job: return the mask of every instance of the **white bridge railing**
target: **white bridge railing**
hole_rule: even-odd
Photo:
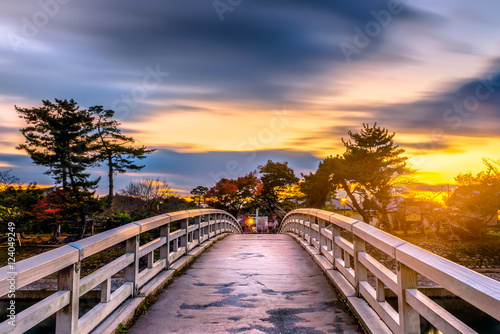
[[[15,315],[15,328],[7,320],[0,324],[0,333],[23,333],[56,312],[56,333],[89,333],[120,306],[127,299],[137,297],[140,288],[156,276],[187,254],[194,248],[202,245],[207,240],[225,233],[242,233],[241,227],[233,216],[224,211],[211,209],[172,212],[128,224],[15,263],[15,269],[4,267],[0,269],[0,296],[6,295],[13,291],[54,273],[58,273],[58,291],[27,309]],[[126,243],[126,253],[83,278],[80,278],[81,260],[122,242]],[[101,286],[101,302],[81,317],[79,317],[79,298],[100,284]],[[139,246],[139,234],[159,227],[160,237],[144,245]],[[113,292],[111,289],[111,276],[125,269],[125,283]],[[139,259],[147,256],[147,267],[139,272]],[[180,229],[170,233],[170,224],[174,222],[180,222]],[[155,251],[159,251],[159,259],[155,261]]]
[[[330,276],[348,299],[351,307],[362,304],[367,308],[371,308],[393,333],[420,333],[420,314],[443,333],[477,333],[472,329],[422,293],[417,286],[417,275],[425,276],[445,289],[498,320],[500,320],[500,283],[402,240],[365,223],[331,212],[315,209],[299,209],[291,212],[284,218],[280,228],[280,233],[289,233],[299,239],[304,246],[316,251],[323,268],[327,270]],[[392,271],[367,253],[367,243],[381,251],[396,261],[396,272]],[[394,292],[398,299],[398,312],[386,302],[385,293],[386,287]],[[341,229],[352,233],[353,243],[341,235]],[[375,276],[375,288],[368,281],[368,272]]]

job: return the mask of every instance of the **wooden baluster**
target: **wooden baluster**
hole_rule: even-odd
[[[101,285],[101,303],[107,303],[110,301],[111,291],[111,278],[108,278],[108,279],[102,282]]]
[[[219,214],[216,213],[214,216],[214,221],[213,228],[214,236],[218,235],[217,234],[217,223]]]
[[[386,300],[385,297],[385,285],[380,279],[376,278],[376,300],[379,302],[383,302]]]
[[[309,224],[309,231],[308,229],[309,237],[309,244],[312,245],[312,231],[311,216],[310,218],[308,214],[306,217],[307,217],[307,221]]]
[[[69,305],[58,311],[56,315],[56,334],[78,333],[79,305],[79,291],[80,269],[80,261],[74,264],[63,269],[58,272],[58,290],[67,290],[71,291],[71,299]]]
[[[302,233],[303,233],[302,237],[305,241],[306,239],[306,231],[305,220],[305,216],[301,216],[303,215],[299,216],[301,218],[302,224]]]
[[[147,268],[151,269],[152,267],[153,269],[154,261],[154,250],[149,253],[148,252],[147,259]]]
[[[319,245],[319,250],[321,255],[322,250],[322,246],[325,245],[326,247],[326,237],[323,235],[322,230],[322,229],[326,227],[325,222],[323,219],[318,219],[318,223]]]
[[[219,214],[218,215],[218,216],[216,220],[215,229],[216,229],[215,233],[216,235],[220,234],[220,226],[221,216],[223,215]]]
[[[165,268],[169,270],[170,264],[169,260],[170,246],[170,223],[167,224],[160,227],[160,237],[165,238],[166,242],[165,245],[164,245],[159,248],[160,250],[160,260],[165,260]]]
[[[134,262],[125,268],[125,282],[131,282],[133,287],[132,292],[132,297],[136,297],[138,293],[138,283],[139,261],[138,255],[139,249],[139,235],[138,235],[131,238],[127,239],[126,244],[126,253],[130,253],[134,254]]]
[[[327,237],[326,236],[327,251],[332,251],[333,247],[333,234],[332,232],[331,239]],[[331,224],[333,229],[333,223],[332,225],[329,221],[326,225]],[[335,261],[334,260],[336,259],[333,259],[333,265]]]
[[[406,303],[406,298],[405,293],[406,289],[417,289],[417,272],[398,261],[396,264],[397,270],[398,290],[398,306],[400,325],[400,333],[411,334],[420,333],[420,318],[419,313]]]
[[[345,269],[346,268],[351,268],[351,259],[350,255],[347,251],[343,250],[344,258]]]
[[[359,290],[359,283],[363,281],[367,281],[367,270],[365,266],[359,261],[358,257],[358,253],[366,252],[366,244],[364,240],[354,235],[353,249],[354,247],[354,260],[355,282],[355,286],[357,297],[361,297]]]
[[[206,219],[207,225],[205,228],[206,232],[205,234],[208,235],[208,239],[210,239],[210,235],[211,229],[210,224],[211,218],[211,214],[209,214],[208,217],[207,221]]]
[[[194,218],[195,220],[195,225],[197,225],[197,230],[196,228],[195,233],[194,238],[197,239],[197,245],[200,245],[201,243],[201,216],[198,216]]]
[[[335,238],[341,236],[340,229],[340,227],[334,224],[332,224],[332,234],[333,254],[334,260],[333,258],[334,269],[337,269],[335,262],[335,259],[341,259],[342,257],[342,248],[338,245],[335,242]]]
[[[318,227],[318,229],[316,232],[314,229],[314,248],[320,249],[319,246],[320,241],[318,240],[322,237],[321,236],[319,232],[319,221],[318,217],[314,217],[313,215],[314,223],[314,225]],[[318,244],[318,246],[315,245]]]
[[[180,227],[182,231],[183,229],[183,233],[180,237],[181,243],[181,248],[184,247],[185,247],[185,253],[186,255],[189,251],[188,242],[188,222],[189,222],[188,218],[181,220],[181,224]]]

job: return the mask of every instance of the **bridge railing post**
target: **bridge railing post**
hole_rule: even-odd
[[[215,237],[217,234],[217,228],[218,214],[216,214],[218,213],[214,214],[214,221],[212,227],[214,235]]]
[[[314,231],[315,235],[315,243],[314,247],[318,249],[319,250],[321,250],[320,245],[321,234],[320,227],[319,218],[315,217],[314,218],[314,225],[317,226],[317,232],[316,230]],[[316,245],[317,243],[317,247]]]
[[[359,261],[358,257],[358,253],[365,252],[366,250],[366,244],[364,240],[354,235],[353,250],[354,248],[354,262],[355,284],[355,290],[358,297],[361,297],[360,290],[359,286],[361,281],[366,281],[368,274],[366,267]],[[348,256],[350,255],[345,255]]]
[[[303,216],[305,217],[304,221],[304,223],[307,218],[308,227],[307,229],[307,233],[309,236],[309,244],[312,245],[312,230],[311,217],[308,215]]]
[[[320,255],[322,251],[322,246],[325,245],[326,247],[326,238],[323,234],[321,229],[325,228],[325,221],[322,219],[318,218],[318,223],[319,247]]]
[[[186,255],[189,251],[188,240],[188,232],[189,218],[185,218],[187,219],[182,219],[181,222],[180,227],[182,231],[183,229],[183,233],[180,237],[181,243],[181,247],[185,247],[185,251]]]
[[[327,251],[330,252],[333,250],[333,246],[334,240],[333,231],[331,237],[332,238],[325,237],[326,243]],[[333,228],[333,223],[332,225],[329,221],[325,221],[325,229],[330,223],[332,226],[332,230]],[[335,258],[333,258],[333,264],[335,268]]]
[[[169,258],[170,250],[170,223],[168,223],[160,227],[160,236],[161,238],[165,238],[166,243],[160,247],[160,260],[165,260],[165,268],[169,270],[170,264]]]
[[[209,240],[210,237],[210,235],[211,229],[210,224],[211,218],[211,214],[209,214],[205,217],[206,219],[207,224],[206,227],[204,229],[204,235],[207,235]]]
[[[136,297],[138,292],[138,284],[139,262],[139,257],[138,259],[139,251],[139,235],[134,236],[134,237],[127,239],[126,244],[126,253],[130,253],[134,254],[134,262],[133,262],[125,268],[125,282],[132,282],[132,297]]]
[[[217,234],[216,224],[217,224],[218,215],[217,213],[213,215],[213,224],[211,228],[212,228],[212,233],[213,231],[215,237]]]
[[[410,306],[406,301],[406,297],[405,293],[406,289],[417,289],[417,272],[416,272],[397,260],[396,264],[398,288],[398,307],[400,331],[401,333],[420,334],[420,314]]]
[[[194,232],[193,240],[194,239],[196,239],[198,245],[201,245],[201,216],[196,216],[194,219],[195,224],[197,227],[197,228]]]
[[[70,303],[56,314],[56,334],[78,333],[79,305],[79,291],[80,269],[80,262],[78,262],[58,272],[58,291],[67,290],[71,292],[71,296]]]
[[[306,222],[305,215],[300,215],[299,218],[301,220],[302,224],[302,239],[305,240],[306,240],[306,236],[307,232],[306,232],[307,230],[305,222]]]
[[[218,218],[216,222],[216,235],[220,234],[221,230],[220,232],[220,227],[222,219],[222,214],[218,214]]]
[[[336,264],[336,259],[341,259],[342,257],[342,248],[334,241],[337,237],[341,238],[341,231],[339,226],[334,224],[332,224],[332,236],[333,250],[333,254],[334,260],[333,258],[334,269],[337,269]]]

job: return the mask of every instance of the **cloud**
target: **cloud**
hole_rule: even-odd
[[[320,159],[315,157],[310,153],[290,150],[261,150],[249,152],[224,151],[216,152],[192,153],[182,153],[167,149],[159,149],[145,160],[146,167],[143,171],[144,173],[161,174],[169,175],[169,181],[186,189],[191,189],[198,185],[209,185],[215,183],[221,178],[236,178],[257,169],[257,166],[266,164],[267,160],[280,161],[288,161],[290,166],[295,169],[296,175],[317,169]]]
[[[235,101],[265,101],[273,105],[283,105],[300,101],[304,82],[312,82],[328,68],[330,72],[345,66],[346,62],[338,43],[353,40],[355,26],[363,27],[374,18],[370,12],[386,9],[388,2],[384,0],[370,1],[366,0],[354,3],[332,2],[324,0],[306,3],[299,1],[246,1],[229,13],[224,21],[220,21],[211,1],[127,2],[115,0],[104,2],[100,1],[72,2],[61,6],[58,12],[32,39],[28,39],[17,54],[9,51],[8,66],[3,66],[0,82],[4,94],[23,95],[35,100],[46,98],[74,98],[83,106],[102,104],[108,107],[142,83],[146,66],[157,66],[171,74],[157,89],[152,90],[132,108],[138,111],[127,115],[129,121],[136,121],[169,110],[156,107],[166,100],[184,100],[218,101],[223,99]],[[20,34],[23,26],[23,20],[42,10],[34,0],[26,4],[11,4],[0,17],[8,17],[10,32]],[[407,6],[392,21],[412,21],[425,20],[426,14]],[[374,39],[358,58],[361,59],[379,51],[385,40],[383,35]],[[168,89],[175,85],[191,88],[183,90]],[[41,50],[32,47],[36,42],[44,46]]]
[[[398,128],[411,129],[415,132],[429,133],[438,129],[442,134],[468,136],[494,136],[498,134],[500,113],[500,67],[499,60],[495,60],[490,68],[474,78],[467,78],[451,84],[440,92],[433,93],[423,98],[412,102],[372,107],[368,107],[372,112],[372,118],[380,121],[380,123],[389,124]]]
[[[230,178],[236,178],[257,169],[257,165],[263,165],[270,159],[274,161],[288,161],[290,166],[294,169],[297,176],[316,169],[320,160],[309,153],[289,150],[280,150],[272,151],[266,150],[251,152],[237,152],[233,151],[221,152],[189,153],[182,153],[167,149],[159,149],[141,162],[147,166],[140,172],[122,174],[115,176],[115,190],[121,190],[131,181],[138,180],[148,177],[159,177],[169,182],[172,187],[187,192],[199,185],[210,186],[223,177]],[[10,166],[1,169],[13,169],[15,174],[25,183],[34,182],[41,184],[54,184],[50,176],[43,174],[47,168],[33,164],[30,158],[25,155],[0,154],[0,163]],[[105,166],[91,169],[93,179],[101,175],[98,193],[106,194],[107,180],[105,176]]]

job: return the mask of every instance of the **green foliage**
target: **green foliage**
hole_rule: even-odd
[[[91,175],[85,172],[86,169],[95,165],[97,158],[93,153],[96,138],[93,132],[93,118],[90,112],[79,108],[75,100],[56,100],[55,104],[47,100],[43,100],[43,107],[23,108],[15,107],[20,117],[24,119],[28,125],[20,130],[25,138],[25,144],[20,144],[17,148],[26,151],[35,164],[42,165],[49,168],[46,173],[52,175],[57,183],[61,184],[65,190],[71,188],[74,193],[80,190],[96,189],[98,180],[91,181],[87,178]]]
[[[250,172],[244,176],[234,179],[226,179],[224,178],[218,181],[215,186],[208,190],[205,194],[208,200],[209,205],[215,208],[225,210],[236,216],[240,214],[244,209],[246,207],[252,206],[252,203],[256,201],[257,197],[260,193],[262,188],[262,184],[255,172]]]
[[[193,200],[198,202],[198,206],[200,206],[202,200],[205,201],[205,196],[209,189],[207,187],[201,186],[197,186],[196,188],[192,189],[190,193],[193,195],[192,198]]]
[[[261,175],[262,189],[261,193],[262,207],[271,214],[275,214],[280,217],[283,217],[293,206],[293,198],[280,199],[280,193],[286,192],[287,188],[297,185],[299,181],[299,178],[295,176],[294,170],[288,166],[288,162],[274,162],[269,159],[266,165],[259,165],[258,170]]]
[[[137,141],[132,137],[123,135],[119,127],[120,123],[113,119],[114,114],[114,110],[103,110],[102,106],[89,107],[89,112],[95,116],[95,127],[98,138],[98,150],[97,159],[101,162],[106,162],[108,169],[108,186],[109,190],[108,197],[108,206],[112,208],[114,193],[114,175],[124,173],[129,170],[134,171],[140,171],[144,166],[135,164],[136,159],[143,160],[146,155],[155,151],[154,149],[148,149],[144,146],[137,147],[131,146]]]
[[[40,232],[44,231],[44,226],[40,226],[35,223],[32,213],[32,208],[43,196],[44,190],[37,188],[35,184],[31,184],[27,187],[23,188],[19,186],[17,187],[9,186],[0,191],[0,210],[1,232],[6,233],[6,222],[12,222],[16,223],[16,230],[19,232]]]
[[[346,193],[355,209],[362,215],[365,221],[369,221],[374,213],[378,219],[377,225],[392,231],[392,226],[388,216],[388,207],[394,195],[404,192],[406,187],[412,183],[413,179],[409,177],[413,171],[407,163],[408,157],[403,155],[404,150],[394,143],[395,133],[390,133],[386,128],[378,127],[376,123],[372,126],[364,124],[359,133],[348,131],[350,139],[342,140],[346,150],[342,156],[328,157],[323,161],[322,172],[328,174],[334,186],[342,188]]]
[[[28,125],[20,130],[25,138],[25,143],[16,147],[28,153],[34,163],[48,167],[47,174],[51,174],[57,184],[61,184],[62,188],[39,203],[36,213],[38,218],[54,229],[54,225],[75,226],[79,228],[78,237],[83,237],[89,220],[95,215],[102,212],[102,202],[94,197],[94,191],[97,187],[100,178],[91,181],[88,168],[96,166],[105,160],[108,166],[109,192],[107,206],[112,206],[113,200],[113,175],[131,170],[141,170],[144,166],[134,164],[134,159],[144,159],[145,155],[154,151],[142,146],[137,148],[131,145],[136,142],[132,137],[124,136],[118,127],[120,124],[111,118],[115,115],[112,110],[103,110],[102,106],[95,106],[88,109],[80,109],[74,100],[61,100],[55,99],[55,103],[43,99],[43,107],[23,108],[16,107],[19,117],[24,119]]]
[[[325,204],[328,199],[335,195],[337,187],[338,186],[330,182],[330,176],[326,169],[323,166],[325,162],[323,160],[319,165],[318,170],[314,173],[310,173],[307,175],[302,174],[304,180],[300,184],[300,188],[301,192],[305,195],[305,207],[318,208],[320,209],[325,207]]]
[[[500,210],[500,160],[495,160],[483,158],[483,162],[486,167],[484,171],[474,174],[471,172],[461,173],[454,178],[458,186],[446,202],[446,205],[453,210],[453,214],[457,224],[476,236],[481,236],[487,223],[497,215],[498,210]]]
[[[261,193],[264,196],[268,196],[277,199],[277,195],[279,191],[284,189],[285,187],[294,185],[298,183],[299,179],[295,175],[293,169],[289,167],[287,161],[283,162],[274,162],[269,159],[266,165],[259,165],[258,168],[260,174],[262,175],[261,178],[262,185],[263,185]]]

